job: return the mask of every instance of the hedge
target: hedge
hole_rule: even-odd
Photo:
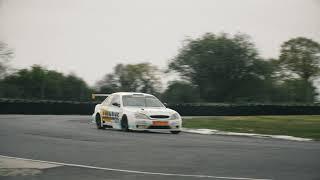
[[[224,116],[228,115],[232,116],[239,115],[320,115],[320,105],[312,104],[293,104],[289,105],[281,104],[173,104],[168,106],[168,107],[177,111],[183,116]],[[95,105],[98,103],[96,102],[86,102],[64,101],[35,100],[4,99],[0,99],[0,114],[49,114],[66,115],[70,114],[89,115],[93,113]]]

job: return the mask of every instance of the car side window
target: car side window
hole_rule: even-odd
[[[102,104],[105,106],[109,105],[111,101],[112,97],[113,96],[110,96],[108,97],[104,100]]]
[[[114,96],[111,101],[111,105],[115,105],[116,103],[120,108],[120,96],[118,95],[114,95]]]

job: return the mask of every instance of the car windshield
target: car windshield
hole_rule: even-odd
[[[123,105],[123,106],[127,106],[144,107],[164,107],[162,103],[156,98],[152,96],[140,96],[126,95],[122,97]]]

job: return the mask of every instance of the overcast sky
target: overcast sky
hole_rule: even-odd
[[[167,65],[169,59],[175,56],[184,39],[188,37],[195,38],[207,32],[217,33],[221,32],[232,33],[242,32],[251,36],[262,56],[266,58],[278,56],[280,43],[296,36],[304,36],[320,42],[320,0],[0,0],[0,40],[6,43],[15,50],[15,56],[11,63],[12,67],[21,68],[28,67],[33,64],[38,64],[66,73],[72,72],[84,78],[88,83],[92,85],[105,74],[111,72],[113,67],[118,63],[127,63],[150,62],[163,68]]]

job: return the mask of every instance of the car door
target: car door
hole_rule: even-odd
[[[119,115],[121,111],[120,95],[117,95],[117,94],[112,97],[111,102],[108,107],[109,117],[110,119],[111,117],[111,121],[113,128],[119,129],[121,128],[120,123]]]

